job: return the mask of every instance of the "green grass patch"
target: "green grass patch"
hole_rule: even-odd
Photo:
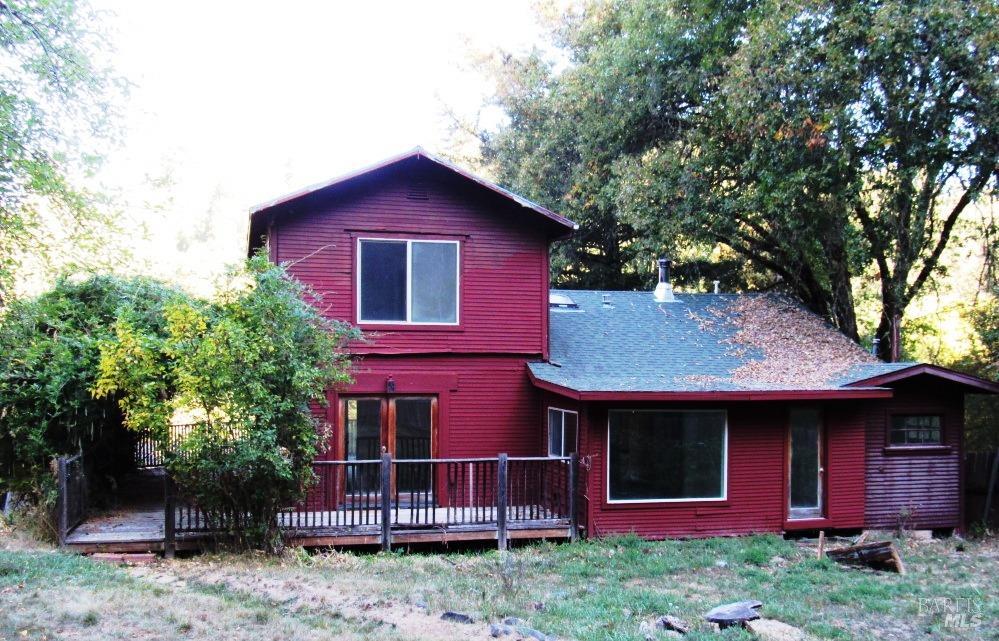
[[[0,638],[54,639],[56,631],[98,640],[155,636],[163,630],[197,641],[262,638],[295,641],[333,637],[348,639],[449,639],[447,629],[434,636],[442,610],[471,613],[481,625],[513,615],[558,638],[602,641],[643,640],[642,624],[668,613],[694,624],[688,640],[749,639],[741,629],[719,633],[701,619],[705,611],[717,605],[750,597],[764,602],[763,615],[803,628],[816,638],[840,641],[891,638],[984,641],[998,627],[999,613],[994,596],[999,546],[995,540],[975,541],[900,542],[908,575],[852,569],[815,557],[814,547],[773,536],[653,542],[627,536],[560,545],[541,543],[502,553],[495,551],[377,554],[293,551],[283,557],[206,555],[142,570],[126,570],[80,557],[50,552],[0,552],[0,589],[12,594],[18,618],[0,624]],[[968,627],[928,610],[959,597],[975,608]],[[414,628],[397,628],[399,608]]]

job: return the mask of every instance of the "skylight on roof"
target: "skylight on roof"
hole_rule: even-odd
[[[578,309],[579,307],[577,303],[570,297],[567,294],[551,292],[549,295],[549,307],[557,309]]]

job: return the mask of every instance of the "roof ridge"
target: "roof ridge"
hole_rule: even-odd
[[[255,205],[250,208],[250,214],[252,218],[265,211],[297,199],[412,158],[424,158],[469,180],[538,213],[563,226],[573,230],[579,229],[579,225],[567,218],[549,209],[484,178],[480,177],[448,160],[436,155],[417,144],[417,146],[399,154],[394,155],[352,171],[344,173],[327,180],[310,184],[270,200]]]

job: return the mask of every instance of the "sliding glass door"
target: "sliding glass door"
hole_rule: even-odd
[[[378,398],[350,398],[343,401],[343,421],[344,431],[343,459],[350,461],[369,461],[379,459],[381,455],[382,439],[382,424],[386,411],[383,400]],[[346,480],[346,490],[348,494],[355,495],[369,493],[377,493],[379,489],[379,478],[378,467],[374,465],[356,465],[347,467]]]

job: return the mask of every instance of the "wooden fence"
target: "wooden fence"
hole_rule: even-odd
[[[58,457],[57,462],[57,478],[58,488],[57,517],[58,539],[60,546],[64,546],[67,535],[85,519],[87,508],[87,487],[83,464],[83,458],[82,453],[68,457]]]
[[[378,536],[384,550],[390,549],[394,532],[449,532],[495,530],[499,548],[506,549],[510,530],[565,527],[573,540],[578,536],[578,457],[510,457],[504,453],[492,458],[430,459],[394,459],[387,453],[380,459],[344,461],[317,461],[313,465],[316,480],[300,503],[279,512],[278,525],[291,537],[315,537],[341,535]],[[242,527],[245,515],[207,515],[168,480],[166,502],[166,548],[169,555],[178,536],[195,535],[230,534]]]

